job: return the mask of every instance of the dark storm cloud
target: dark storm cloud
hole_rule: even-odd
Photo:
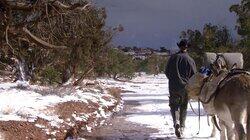
[[[186,29],[201,29],[205,23],[210,23],[222,25],[227,25],[233,32],[236,20],[235,15],[229,12],[229,8],[231,4],[239,3],[240,0],[94,0],[97,5],[105,6],[108,12],[108,19],[107,23],[110,27],[121,23],[125,27],[125,31],[115,38],[116,44],[127,45],[134,45],[142,47],[153,47],[157,48],[163,46],[174,47],[180,32]]]

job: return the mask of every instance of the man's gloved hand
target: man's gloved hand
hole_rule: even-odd
[[[199,73],[203,74],[204,76],[209,77],[210,76],[212,72],[209,68],[203,67],[201,67],[199,71]]]

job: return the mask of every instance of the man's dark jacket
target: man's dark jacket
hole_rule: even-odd
[[[170,92],[177,92],[184,89],[189,79],[196,71],[196,66],[194,60],[185,52],[179,52],[173,55],[172,55],[168,61],[165,71],[165,73],[167,77],[169,80],[169,88]]]

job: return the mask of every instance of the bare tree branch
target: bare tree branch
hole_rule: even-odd
[[[58,46],[54,45],[42,40],[42,39],[39,38],[32,34],[27,28],[23,27],[23,31],[27,34],[30,39],[38,44],[40,44],[43,48],[48,49],[61,49],[64,50],[69,48],[65,46]]]
[[[13,72],[7,71],[1,70],[0,69],[0,74],[3,75],[13,75],[15,73]]]
[[[7,44],[11,49],[13,52],[14,55],[14,50],[12,46],[9,41],[8,36],[9,25],[8,27],[7,25],[5,32],[5,39]]]
[[[31,5],[26,3],[16,2],[10,2],[7,0],[2,0],[4,4],[5,4],[9,7],[11,8],[9,9],[15,10],[19,10],[28,11],[33,9],[34,7]]]
[[[77,9],[82,11],[87,9],[92,5],[89,3],[84,6],[82,6],[82,5],[78,3],[70,6],[68,5],[66,5],[60,2],[61,1],[56,1],[53,3],[53,7],[54,6],[60,9],[65,10],[70,10]]]
[[[48,4],[46,4],[46,16],[48,20],[50,28],[51,28],[51,22],[49,17],[48,8]]]

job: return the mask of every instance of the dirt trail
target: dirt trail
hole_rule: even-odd
[[[101,140],[120,140],[118,139],[127,140],[134,140],[157,139],[167,139],[174,138],[174,134],[172,128],[170,127],[168,122],[171,121],[169,117],[168,100],[167,87],[167,83],[158,83],[156,78],[155,80],[150,82],[144,83],[130,83],[126,86],[129,86],[131,92],[123,93],[122,97],[124,101],[124,107],[122,111],[115,115],[107,121],[107,124],[101,127],[90,133],[83,133],[81,136],[88,140],[96,139]],[[166,129],[165,134],[161,132],[158,128],[154,128],[151,124],[155,125],[160,124],[163,129]],[[165,93],[157,92],[157,88],[165,88],[160,91],[165,89]],[[145,119],[149,124],[143,122]],[[143,121],[140,123],[137,121]]]

